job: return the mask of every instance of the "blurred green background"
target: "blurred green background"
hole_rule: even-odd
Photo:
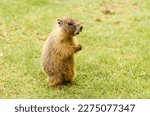
[[[1,0],[0,3],[0,98],[150,98],[150,0]],[[44,42],[53,28],[56,19],[63,17],[78,18],[84,26],[83,32],[78,36],[77,36],[79,43],[83,45],[83,50],[76,55],[76,69],[77,71],[75,80],[75,84],[66,86],[61,90],[50,87],[47,83],[47,77],[42,71],[40,63],[41,51]]]

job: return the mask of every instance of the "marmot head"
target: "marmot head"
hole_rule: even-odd
[[[81,31],[82,31],[83,27],[77,19],[63,18],[61,19],[57,19],[57,23],[60,28],[66,33],[72,36],[78,35]]]

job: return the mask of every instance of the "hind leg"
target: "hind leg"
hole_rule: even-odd
[[[65,80],[64,78],[64,84],[71,83],[75,82],[74,81],[74,70],[71,70],[67,72],[64,76]]]
[[[57,74],[58,75],[53,75],[48,77],[48,82],[50,85],[51,86],[55,87],[54,86],[62,85],[62,79],[61,75]]]

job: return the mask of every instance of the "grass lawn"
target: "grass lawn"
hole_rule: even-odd
[[[0,0],[0,98],[150,98],[150,0]],[[83,50],[76,55],[76,68],[77,72],[75,80],[75,84],[66,86],[61,90],[50,87],[47,82],[47,76],[42,71],[40,63],[41,51],[44,41],[52,30],[56,19],[64,16],[79,19],[82,23],[84,27],[83,32],[78,36],[77,36],[79,43],[83,45]]]

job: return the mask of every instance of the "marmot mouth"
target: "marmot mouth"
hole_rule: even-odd
[[[74,33],[77,35],[80,33],[78,32]]]
[[[80,33],[80,31],[76,31],[75,34],[75,35],[79,35]]]

